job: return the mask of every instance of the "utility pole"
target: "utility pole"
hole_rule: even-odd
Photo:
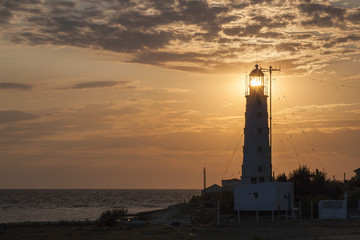
[[[264,72],[269,72],[270,78],[270,90],[269,88],[270,96],[270,124],[269,122],[270,128],[270,177],[272,174],[272,72],[275,71],[281,71],[281,69],[279,68],[273,68],[271,65],[268,69],[266,68],[262,68],[260,69]],[[273,179],[272,180],[273,182]]]
[[[203,172],[203,177],[204,191],[204,197],[206,194],[206,167],[204,167]]]

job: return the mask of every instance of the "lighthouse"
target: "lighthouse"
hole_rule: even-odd
[[[251,184],[269,182],[272,180],[271,175],[272,170],[271,163],[271,158],[269,140],[268,107],[267,103],[268,95],[268,81],[263,72],[260,70],[258,65],[256,63],[255,67],[246,78],[245,83],[246,109],[245,118],[244,139],[242,173],[241,182],[244,183],[253,183]]]
[[[269,69],[261,69],[256,63],[255,67],[245,79],[245,88],[246,106],[245,119],[244,138],[243,155],[242,174],[241,179],[238,184],[234,187],[234,209],[239,215],[241,211],[275,211],[293,212],[294,208],[294,187],[292,182],[274,182],[272,179],[271,148],[272,144],[271,123],[271,77],[272,71],[279,71],[279,69],[275,69],[270,66]],[[268,111],[268,98],[270,95],[270,108],[269,106],[270,118]],[[263,71],[268,72],[270,77],[269,81]],[[270,80],[270,89],[268,85]]]

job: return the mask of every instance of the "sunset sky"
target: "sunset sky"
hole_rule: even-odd
[[[348,179],[354,175],[353,170],[360,167],[359,147],[360,139],[360,0],[219,0],[197,1],[175,0],[79,0],[67,1],[45,0],[0,0],[0,188],[202,188],[202,168],[207,167],[208,185],[220,182],[222,178],[240,177],[241,171],[245,103],[244,76],[251,71],[256,63],[264,67],[281,67],[281,72],[274,72],[273,93],[273,167],[276,174],[287,173],[305,163],[312,169],[326,169],[329,177],[342,180],[345,172]]]

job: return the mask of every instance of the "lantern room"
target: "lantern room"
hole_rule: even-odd
[[[260,92],[264,95],[267,96],[268,94],[268,80],[266,76],[266,79],[264,73],[260,70],[258,64],[256,64],[255,67],[247,77],[246,75],[245,82],[245,96],[248,96],[255,93],[256,92]]]

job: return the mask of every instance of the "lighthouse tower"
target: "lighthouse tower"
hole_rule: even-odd
[[[271,77],[272,71],[279,71],[279,69],[273,69],[270,65],[269,70],[263,70],[269,72],[270,80],[270,118],[268,116],[267,106],[268,90],[268,81],[263,72],[257,64],[246,79],[246,91],[245,89],[246,103],[243,156],[243,160],[241,182],[234,187],[234,210],[240,213],[240,211],[277,211],[294,212],[294,187],[292,182],[276,182],[272,181],[271,150],[271,128],[269,130],[269,125],[271,126]],[[270,124],[267,122],[269,118]]]
[[[264,77],[264,73],[260,70],[257,64],[246,79],[245,84],[246,107],[244,136],[243,157],[242,173],[241,182],[246,184],[251,183],[253,184],[258,183],[271,182],[272,178],[271,177],[272,170],[270,149],[269,142],[269,131],[267,106],[268,90],[268,81]]]

